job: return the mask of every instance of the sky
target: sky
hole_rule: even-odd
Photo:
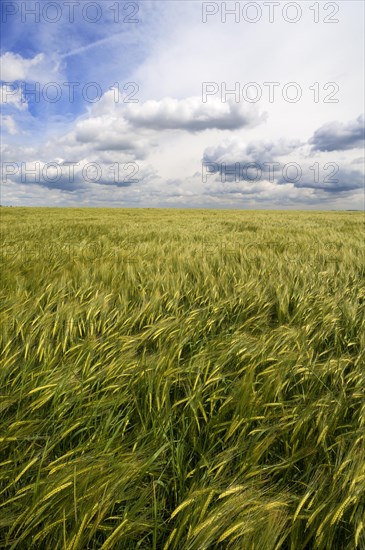
[[[1,197],[2,205],[27,206],[155,207],[253,209],[312,209],[329,210],[364,209],[364,4],[361,0],[277,2],[273,1],[209,2],[182,0],[128,1],[110,0],[1,0]]]

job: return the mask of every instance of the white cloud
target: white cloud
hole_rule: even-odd
[[[0,58],[0,79],[5,82],[25,81],[26,82],[36,82],[45,83],[53,81],[60,76],[60,63],[54,58],[47,56],[43,53],[39,53],[32,58],[24,58],[19,54],[8,51],[3,54]]]
[[[0,104],[5,106],[14,107],[20,111],[24,111],[28,109],[28,104],[22,93],[22,91],[19,87],[6,84],[2,84],[0,87]]]
[[[13,117],[9,116],[2,115],[1,118],[1,125],[6,128],[7,132],[11,135],[16,135],[18,132],[15,121],[14,121]]]
[[[204,151],[204,160],[220,163],[227,163],[244,162],[248,163],[257,162],[271,162],[274,158],[289,154],[303,145],[297,140],[288,140],[281,138],[274,142],[270,140],[245,143],[239,138],[228,138],[217,146],[209,147]]]
[[[161,145],[162,131],[171,136],[166,138],[168,143],[176,132],[194,134],[205,131],[229,130],[243,128],[250,128],[261,123],[265,119],[265,115],[259,114],[258,110],[252,106],[246,107],[233,102],[221,103],[218,99],[207,104],[202,103],[199,98],[194,97],[181,100],[166,98],[159,101],[149,101],[135,104],[115,103],[113,92],[107,92],[101,101],[90,107],[87,114],[79,118],[74,125],[73,129],[58,141],[58,145],[68,154],[80,154],[85,155],[88,151],[98,155],[108,153],[116,158],[121,154],[126,161],[136,159],[145,159]]]
[[[265,119],[265,115],[259,115],[257,109],[251,105],[247,106],[233,101],[222,102],[218,100],[205,103],[198,97],[190,97],[180,100],[169,98],[165,98],[159,101],[151,100],[141,104],[128,104],[125,113],[125,117],[134,127],[150,128],[156,130],[183,130],[195,132],[211,129],[228,130],[235,130],[240,128],[256,126]]]
[[[24,59],[21,55],[11,52],[7,52],[0,57],[0,72],[1,80],[8,82],[12,82],[18,80],[34,80],[30,77],[32,70],[38,65],[44,62],[44,54],[40,53],[31,59]]]

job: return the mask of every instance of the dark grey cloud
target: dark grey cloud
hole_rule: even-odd
[[[358,170],[353,170],[346,167],[336,169],[333,166],[332,175],[328,174],[322,177],[322,181],[314,182],[314,174],[309,170],[303,171],[303,174],[299,181],[292,181],[293,185],[297,188],[305,188],[318,190],[330,193],[347,193],[364,187],[364,174]],[[284,184],[289,182],[281,177],[277,182],[279,184]]]
[[[336,121],[331,122],[324,125],[317,130],[309,141],[312,146],[312,151],[335,151],[346,150],[363,147],[365,142],[365,135],[364,116],[360,115],[358,118],[347,123],[343,123]]]
[[[279,140],[276,142],[260,141],[243,145],[240,141],[233,139],[214,147],[208,148],[204,151],[202,162],[209,170],[210,174],[219,173],[225,173],[225,181],[232,181],[236,180],[237,162],[239,165],[240,178],[250,181],[254,181],[258,174],[257,170],[259,170],[261,180],[266,179],[272,180],[276,171],[284,164],[278,161],[278,158],[291,153],[302,145],[299,141],[293,141]]]
[[[14,184],[20,184],[32,186],[39,185],[50,190],[58,190],[70,192],[86,189],[92,184],[107,185],[117,187],[130,187],[133,183],[132,178],[132,174],[137,172],[138,167],[137,163],[129,163],[130,165],[135,164],[137,167],[125,165],[128,170],[118,172],[110,170],[110,165],[98,163],[91,163],[81,162],[78,166],[65,162],[52,161],[48,163],[35,161],[24,163],[3,163],[1,171],[2,183],[11,182]]]
[[[203,161],[210,162],[214,162],[232,164],[236,162],[272,162],[274,158],[289,154],[302,145],[299,141],[289,141],[281,139],[276,142],[268,141],[260,141],[244,144],[235,138],[224,142],[215,147],[205,149],[203,157]]]
[[[301,143],[282,140],[275,142],[257,142],[244,145],[236,140],[230,140],[215,147],[209,148],[204,151],[202,163],[205,169],[203,181],[212,182],[213,178],[221,187],[221,192],[226,192],[225,182],[230,183],[230,192],[250,193],[254,191],[260,192],[259,182],[268,181],[276,186],[290,184],[297,189],[312,189],[321,193],[343,194],[355,191],[364,187],[364,176],[363,171],[354,167],[351,160],[341,166],[334,162],[318,162],[318,170],[313,169],[313,158],[304,158],[300,149]],[[295,159],[289,155],[298,149],[298,155]],[[287,159],[283,160],[284,155]]]

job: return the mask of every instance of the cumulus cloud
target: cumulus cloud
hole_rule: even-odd
[[[150,148],[150,144],[148,140],[143,138],[143,136],[136,134],[124,118],[111,115],[104,115],[102,116],[92,117],[79,120],[76,125],[73,134],[65,139],[75,140],[77,144],[88,146],[93,150],[98,151],[123,152],[132,156],[132,157],[141,159],[146,157],[147,152]]]
[[[273,180],[276,171],[283,164],[278,161],[279,158],[290,154],[301,147],[300,141],[289,141],[282,138],[276,142],[268,141],[259,141],[246,144],[236,138],[231,138],[216,146],[205,149],[202,162],[207,174],[220,174],[221,181],[235,181],[244,180],[249,181],[266,180],[264,179]]]
[[[3,183],[11,182],[14,184],[37,185],[50,189],[57,189],[71,192],[87,188],[92,184],[113,187],[129,187],[136,183],[148,180],[156,173],[149,167],[141,167],[137,162],[111,163],[101,162],[91,158],[86,158],[73,162],[58,158],[46,162],[42,160],[38,160],[23,162],[3,162],[1,175]]]
[[[346,150],[363,147],[365,142],[365,135],[364,116],[360,115],[356,120],[345,123],[334,121],[326,124],[316,130],[313,136],[309,141],[312,146],[312,151],[333,151]]]
[[[26,82],[36,82],[45,83],[50,82],[61,76],[60,73],[61,65],[59,60],[55,57],[51,57],[47,56],[43,53],[39,53],[32,58],[25,58],[18,54],[7,50],[0,58],[0,80],[7,82],[25,81]]]
[[[243,162],[270,162],[276,157],[289,154],[294,150],[301,146],[301,142],[297,140],[290,140],[280,139],[276,142],[270,141],[259,141],[246,144],[241,140],[237,138],[231,138],[224,141],[216,147],[209,147],[205,149],[203,157],[204,162],[230,163]]]
[[[13,117],[9,116],[2,115],[1,118],[1,126],[5,128],[8,134],[12,135],[16,135],[18,132],[15,121],[14,121]]]
[[[324,160],[315,167],[313,163],[313,158],[305,155],[304,144],[296,141],[279,140],[275,142],[265,142],[261,141],[245,144],[236,139],[230,139],[215,147],[207,148],[203,155],[203,180],[209,184],[209,189],[215,192],[239,193],[243,195],[255,193],[259,195],[269,189],[274,192],[274,188],[286,186],[286,188],[302,190],[306,189],[322,195],[327,193],[342,194],[361,189],[364,185],[364,175],[361,170],[353,169],[351,161],[343,162],[340,167],[336,162],[328,162]]]
[[[74,151],[89,151],[109,153],[124,153],[130,159],[145,159],[154,148],[158,147],[161,132],[183,132],[193,134],[197,134],[206,130],[231,130],[258,125],[265,117],[253,107],[244,107],[235,103],[227,103],[223,104],[218,100],[205,105],[199,98],[193,97],[182,100],[167,98],[157,101],[147,101],[143,103],[125,103],[123,95],[115,102],[114,92],[108,91],[99,103],[90,107],[87,114],[77,120],[72,131],[62,138],[59,143],[67,148],[72,147]]]
[[[133,104],[126,106],[125,117],[133,126],[158,130],[184,130],[192,132],[197,132],[210,129],[231,130],[256,126],[265,120],[266,116],[260,114],[252,106],[248,107],[242,103],[236,103],[232,101],[224,103],[218,100],[205,103],[198,97],[190,97],[182,100],[167,98],[158,101],[151,100],[141,104]]]
[[[315,179],[314,174],[307,165],[302,168],[302,174],[299,180],[292,182],[296,188],[304,188],[317,190],[329,193],[334,193],[341,194],[346,193],[363,188],[365,183],[364,178],[364,174],[359,170],[354,170],[346,166],[345,167],[335,166],[331,167],[331,170],[317,181]],[[284,178],[280,178],[277,183],[280,184],[284,184],[288,182]]]
[[[44,62],[45,55],[41,53],[30,59],[23,58],[21,55],[10,52],[5,52],[0,58],[0,74],[1,80],[9,82],[20,80],[34,80],[30,78],[32,71],[38,66]]]
[[[28,104],[22,93],[22,91],[19,87],[6,84],[2,84],[0,87],[0,104],[4,106],[13,107],[20,111],[24,111],[28,109]]]

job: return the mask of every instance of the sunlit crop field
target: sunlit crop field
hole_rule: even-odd
[[[365,233],[363,212],[292,212],[180,210],[60,209],[1,208],[2,255],[1,262],[0,535],[0,548],[39,550],[186,550],[223,549],[252,550],[365,550]]]

